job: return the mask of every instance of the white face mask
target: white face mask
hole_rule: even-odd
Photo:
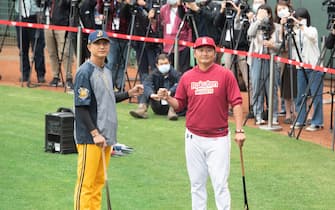
[[[288,8],[287,8],[280,10],[278,13],[278,17],[281,18],[285,18],[290,16],[290,13]]]
[[[158,66],[159,73],[160,72],[163,74],[165,74],[169,72],[170,68],[170,64],[165,64]]]
[[[306,26],[307,24],[307,19],[301,19],[300,22],[300,24]]]
[[[175,5],[177,2],[177,0],[167,0],[167,4],[171,5]]]
[[[258,9],[262,4],[263,3],[255,3],[252,5],[252,9],[254,13],[256,13]]]

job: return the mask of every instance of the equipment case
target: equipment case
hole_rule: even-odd
[[[65,108],[60,108],[54,113],[47,113],[45,116],[45,152],[51,152],[53,153],[58,152],[62,154],[68,154],[77,152],[75,143],[74,138],[74,115],[71,109]]]

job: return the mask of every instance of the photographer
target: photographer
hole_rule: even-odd
[[[163,30],[163,38],[173,40],[176,38],[178,30],[181,24],[182,19],[180,15],[185,8],[181,3],[180,0],[167,0],[167,3],[162,6],[159,17],[161,21],[161,25]],[[190,49],[185,46],[178,45],[179,57],[178,63],[179,69],[176,69],[183,73],[190,69]],[[185,22],[182,28],[180,29],[179,40],[192,41],[192,29],[189,24],[190,23]],[[174,48],[173,44],[164,43],[163,48],[163,52],[169,55],[169,59],[174,66]]]
[[[29,57],[29,49],[31,45],[34,56],[33,55],[35,69],[37,74],[37,79],[38,83],[44,83],[46,70],[45,69],[45,60],[44,53],[45,41],[44,36],[43,29],[39,29],[24,27],[16,27],[17,41],[20,52],[20,56],[22,56],[22,69],[20,69],[23,77],[19,79],[23,82],[27,82],[30,81],[31,69]],[[15,0],[16,20],[29,23],[40,23],[41,20],[40,15],[43,8],[39,8],[35,0]],[[22,47],[20,40],[22,38]],[[21,36],[22,31],[22,37]]]
[[[249,22],[245,14],[249,11],[249,6],[245,2],[241,2],[238,6],[232,1],[222,1],[220,12],[216,16],[214,20],[214,26],[221,28],[221,36],[220,45],[228,49],[235,49],[243,51],[248,51],[249,45],[247,38],[247,31],[249,26]],[[242,74],[242,77],[246,87],[248,88],[248,68],[246,60],[246,56],[236,55],[236,61],[232,61],[233,55],[225,52],[224,57],[225,67],[233,71],[233,72],[237,71],[233,62],[237,62],[239,68]],[[243,7],[243,11],[242,12],[241,7]],[[219,57],[220,61],[221,59],[220,55]]]
[[[256,14],[259,7],[264,4],[267,4],[267,0],[253,0],[251,4],[251,11],[248,12],[247,15],[249,19],[250,22],[254,21],[255,17],[255,13]]]
[[[280,69],[279,70],[281,76],[278,79],[279,81],[281,97],[284,102],[285,109],[283,110],[283,114],[285,114],[285,118],[284,123],[287,124],[292,124],[293,120],[293,116],[292,114],[295,110],[294,105],[294,101],[291,100],[296,98],[297,94],[297,74],[295,66],[291,66],[287,64],[283,63],[276,63],[276,69]],[[279,50],[279,56],[285,58],[289,58],[289,54],[288,43],[289,36],[290,30],[288,27],[292,27],[286,23],[293,10],[292,6],[287,1],[283,0],[279,0],[275,7],[275,24],[279,26],[281,30],[280,37],[280,42],[282,42],[281,47]],[[293,83],[293,87],[291,87],[291,82]],[[292,78],[290,77],[292,72]]]
[[[63,70],[66,71],[66,85],[68,89],[73,89],[72,75],[72,58],[73,56],[69,54],[69,41],[67,40],[68,32],[61,30],[45,30],[44,32],[46,44],[50,60],[53,77],[52,81],[48,84],[51,86],[57,86],[61,84],[60,82],[61,64],[63,64]],[[46,10],[47,24],[63,26],[69,26],[69,20],[71,4],[71,0],[63,1],[59,1],[49,0],[45,2]]]
[[[198,1],[185,2],[185,6],[188,10],[189,8],[190,13],[194,18],[195,23],[196,27],[193,31],[197,30],[198,34],[199,37],[206,36],[212,37],[217,45],[219,42],[220,36],[220,32],[217,27],[215,27],[213,23],[216,15],[220,10],[220,5],[217,3],[211,0],[196,0]],[[185,10],[181,10],[181,12],[180,17],[183,18],[185,14]],[[193,41],[197,38],[195,34],[194,32],[193,34]]]
[[[272,10],[270,6],[263,4],[258,8],[255,21],[250,24],[248,31],[248,35],[251,39],[249,53],[269,54],[273,53],[279,49],[280,45],[278,40],[279,38],[280,29],[278,27],[276,28],[273,22]],[[253,108],[254,114],[256,118],[256,124],[258,125],[266,123],[262,117],[262,114],[264,110],[264,90],[265,92],[265,96],[268,100],[269,96],[269,78],[270,64],[269,60],[257,58],[248,57],[248,63],[251,67],[251,80],[253,92],[252,96],[254,105]],[[273,112],[273,124],[278,126],[277,107],[277,94],[276,86],[274,86],[274,97],[273,105],[274,103]]]
[[[157,23],[154,19],[156,10],[153,8],[149,9],[151,5],[149,5],[143,0],[137,0],[132,9],[136,11],[134,30],[134,35],[146,37],[154,37],[158,38],[159,36],[158,29],[156,32],[153,28],[157,28]],[[136,53],[136,58],[138,66],[138,70],[140,78],[142,85],[144,81],[149,74],[149,69],[152,70],[155,68],[155,59],[161,51],[160,45],[156,43],[148,42],[137,41],[133,41],[132,46]]]
[[[322,77],[323,73],[318,71],[315,71],[311,69],[301,69],[298,67],[297,78],[297,95],[296,106],[300,113],[295,124],[295,128],[300,128],[304,126],[306,115],[307,103],[302,104],[305,96],[306,98],[305,92],[309,82],[314,81],[310,86],[310,94],[315,97],[313,104],[313,114],[310,126],[305,129],[308,131],[315,131],[323,128],[323,105],[322,101],[323,83]],[[318,32],[316,28],[311,25],[311,19],[308,10],[304,8],[299,8],[294,12],[294,17],[290,17],[293,21],[294,27],[295,37],[297,45],[297,49],[293,50],[293,58],[299,61],[298,54],[299,52],[303,63],[307,63],[312,65],[316,65],[318,61],[320,55],[320,51],[318,47]]]
[[[104,19],[108,18],[108,20],[105,20],[106,24],[106,31],[111,32],[123,34],[129,34],[130,23],[131,15],[131,1],[129,0],[124,1],[112,0],[108,1],[104,0],[97,0],[97,9],[100,14],[103,14],[105,9],[108,9],[108,17],[103,17]],[[124,72],[126,59],[127,47],[128,40],[114,38],[110,38],[110,50],[107,56],[107,62],[106,66],[112,71],[113,84],[113,88],[117,90],[122,90],[123,87],[121,87],[125,74]],[[106,3],[109,3],[110,8],[103,8],[109,5]]]

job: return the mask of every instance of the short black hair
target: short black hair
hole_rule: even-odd
[[[162,53],[158,55],[157,55],[156,59],[156,63],[157,65],[159,60],[163,60],[168,59],[170,63],[170,61],[169,57],[166,53]]]
[[[294,17],[297,18],[302,18],[307,19],[307,26],[310,26],[311,24],[311,20],[310,15],[307,9],[305,8],[299,8],[295,10]]]

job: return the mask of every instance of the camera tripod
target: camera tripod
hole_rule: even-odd
[[[122,79],[120,87],[121,88],[121,92],[123,92],[126,90],[124,89],[125,83],[125,79],[127,78],[128,84],[130,89],[131,87],[130,80],[127,72],[129,59],[130,58],[131,44],[132,40],[130,39],[129,39],[127,44],[127,48],[125,61],[124,72],[123,70],[125,77],[126,75],[126,78],[123,76]],[[134,33],[134,30],[136,15],[138,12],[137,8],[133,6],[131,9],[131,22],[130,27],[129,34],[131,37]],[[130,103],[131,99],[131,97],[129,100]]]
[[[143,57],[145,48],[146,46],[146,42],[143,42],[138,60],[139,60],[138,67],[140,67],[142,62]],[[149,35],[149,34],[151,27],[152,20],[150,19],[146,29],[147,29],[146,32],[145,37],[148,37]],[[139,71],[137,71],[133,85],[134,86],[135,86],[137,82],[137,78],[139,77]]]
[[[198,38],[199,36],[197,28],[194,17],[190,10],[188,10],[184,15],[182,19],[175,37],[175,41],[174,45],[172,45],[168,53],[169,57],[171,54],[173,50],[174,52],[174,63],[174,67],[177,71],[181,72],[181,70],[179,66],[179,43],[178,45],[181,31],[184,27],[186,23],[186,21],[191,22],[193,31],[194,31],[195,37]]]
[[[240,46],[242,35],[246,35],[247,34],[247,30],[249,26],[249,22],[247,18],[242,15],[241,26],[238,33],[236,41],[234,38],[235,27],[234,26],[234,18],[236,18],[232,15],[230,16],[228,15],[224,25],[222,31],[220,38],[219,45],[220,47],[222,45],[224,38],[225,40],[224,35],[226,38],[229,36],[228,40],[230,40],[229,43],[229,49],[238,50],[242,46]],[[247,66],[246,62],[241,64],[238,55],[234,54],[232,54],[230,59],[231,61],[230,65],[226,67],[228,67],[231,71],[233,67],[233,70],[234,74],[237,81],[238,81],[238,65],[242,75],[244,81],[244,76],[242,71],[243,65],[241,68],[241,65],[245,64],[247,76],[246,88],[248,93],[248,107],[249,109],[248,118],[253,118],[253,112],[250,99],[251,95],[250,94],[250,77],[248,65]]]
[[[259,103],[259,99],[262,102],[265,96],[266,103],[268,107],[273,102],[269,103],[268,97],[269,95],[267,91],[272,84],[274,83],[268,80],[274,78],[270,78],[270,71],[274,72],[274,69],[270,65],[270,61],[268,60],[257,58],[253,58],[256,59],[260,59],[260,67],[256,69],[260,70],[258,75],[259,81],[259,85],[253,84],[254,86],[258,86],[258,88],[254,90],[252,91],[254,91],[252,99],[253,103],[252,102],[251,107],[252,109],[256,109],[256,111],[253,111],[256,120],[257,116],[261,115],[262,116],[263,111],[260,113],[257,112],[258,109],[262,110],[263,103]],[[244,121],[243,125],[247,125],[246,124],[249,118],[249,114],[247,114]],[[262,54],[269,54],[268,49],[264,47],[263,50]],[[271,117],[267,120],[270,120],[270,124],[272,127],[272,114]],[[277,130],[277,128],[273,128],[273,130]],[[256,60],[253,60],[253,66],[255,61]],[[254,108],[256,107],[254,106],[258,107],[259,108]]]
[[[303,109],[303,106],[305,106],[308,98],[310,94],[310,88],[312,84],[312,83],[308,81],[308,77],[306,72],[304,68],[302,66],[301,69],[303,72],[304,78],[305,80],[308,84],[305,92],[302,97],[303,97],[303,99],[300,107],[296,117],[293,121],[291,130],[288,134],[288,136],[293,137],[295,136],[295,127],[297,123],[299,117]],[[292,43],[294,44],[294,48],[296,51],[299,61],[302,62],[302,59],[294,36],[296,35],[294,31],[293,32],[293,27],[287,26],[288,30],[287,37],[285,37],[288,41],[288,56],[290,60],[292,57]],[[290,70],[290,76],[291,82],[290,80],[291,86],[291,100],[293,104],[293,66],[289,64]],[[306,113],[305,118],[304,116],[303,124],[306,122],[310,108]],[[303,126],[302,125],[299,129],[299,133],[296,139],[298,139],[303,128]],[[321,61],[320,57],[317,63],[317,65],[319,65]],[[310,105],[311,108],[313,102]],[[285,111],[289,111],[291,110],[287,110]],[[315,94],[313,97],[314,98]]]
[[[314,101],[319,91],[321,87],[322,89],[323,80],[326,74],[326,72],[323,72],[321,78],[320,76],[320,81],[316,81],[316,76],[312,76],[310,80],[309,81],[303,96],[303,100],[298,112],[297,119],[300,114],[301,114],[303,107],[304,106],[306,106],[307,99],[308,97],[308,93],[310,92],[311,88],[312,85],[315,81],[319,83],[318,84],[315,93],[311,95],[312,100],[311,101],[306,110],[306,114],[304,117],[304,121],[302,122],[306,122],[308,115],[312,107]],[[326,50],[325,46],[324,46],[321,52],[320,56],[316,65],[319,66],[322,62],[324,59],[326,52]],[[333,48],[329,59],[326,65],[329,68],[332,61],[335,49]],[[297,139],[299,139],[300,133],[301,135],[302,129],[304,127],[300,127],[298,134],[296,138]],[[313,70],[312,74],[316,74],[320,72],[314,71]],[[331,121],[332,119],[332,115],[333,109],[331,112]],[[332,100],[333,100],[333,94],[331,91],[332,98],[331,96]],[[295,127],[291,128],[294,129],[294,128]],[[333,105],[333,101],[332,102]]]

